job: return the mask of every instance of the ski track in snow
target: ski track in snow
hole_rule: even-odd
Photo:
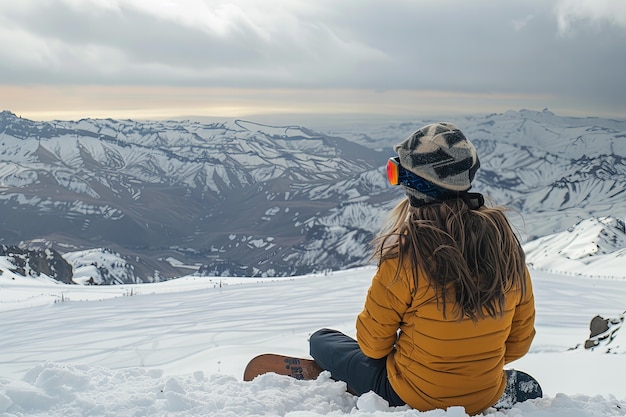
[[[0,275],[0,417],[21,416],[321,416],[387,417],[420,415],[461,417],[467,414],[459,407],[422,413],[407,407],[389,408],[376,395],[367,394],[357,398],[346,392],[344,383],[332,381],[326,372],[315,381],[300,381],[268,373],[249,382],[240,381],[247,360],[260,353],[275,352],[308,357],[308,335],[322,327],[333,327],[353,336],[356,315],[360,312],[374,269],[362,268],[329,274],[287,279],[204,278],[188,277],[162,283],[106,287],[67,286],[32,280],[12,280]],[[529,354],[512,365],[535,376],[542,384],[545,398],[526,402],[506,411],[487,410],[485,414],[496,416],[626,416],[626,386],[623,375],[626,368],[626,335],[620,333],[613,343],[616,355],[575,349],[589,336],[589,321],[597,314],[612,318],[626,309],[626,281],[554,275],[532,271],[537,308],[537,335]]]

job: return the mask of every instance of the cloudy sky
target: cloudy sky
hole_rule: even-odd
[[[97,117],[153,118],[191,116],[236,117],[265,114],[352,114],[418,117],[451,114],[480,114],[525,108],[541,110],[545,107],[561,115],[626,117],[626,0],[234,0],[21,0],[0,2],[0,108],[34,119]]]

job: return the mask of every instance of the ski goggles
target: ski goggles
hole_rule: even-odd
[[[395,186],[396,185],[400,185],[401,177],[401,170],[403,170],[402,166],[401,166],[399,161],[399,157],[393,157],[388,160],[386,169],[387,173],[387,177],[390,184]]]
[[[391,185],[405,185],[435,199],[440,200],[448,199],[458,194],[453,191],[445,189],[434,184],[403,168],[400,163],[398,156],[389,158],[387,165],[387,176],[388,180]]]

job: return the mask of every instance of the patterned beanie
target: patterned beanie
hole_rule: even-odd
[[[462,194],[471,188],[471,183],[480,165],[476,150],[472,144],[453,123],[433,123],[425,126],[415,132],[402,142],[394,147],[394,151],[399,155],[400,166],[421,178],[446,191],[450,191],[449,195],[454,196]],[[437,199],[425,194],[414,188],[404,185],[406,194],[411,200],[413,205],[426,204],[437,201]]]

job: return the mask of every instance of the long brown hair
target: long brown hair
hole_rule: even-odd
[[[406,198],[394,208],[382,229],[373,242],[376,248],[372,257],[380,263],[389,258],[398,258],[397,278],[402,267],[409,266],[417,289],[418,266],[426,273],[430,285],[434,286],[437,298],[442,304],[445,318],[446,302],[455,302],[453,311],[459,320],[468,317],[474,321],[487,317],[497,318],[503,313],[506,293],[513,288],[520,288],[523,294],[526,290],[526,273],[525,256],[518,239],[511,227],[503,207],[482,207],[472,211],[462,199],[455,199],[413,208]],[[451,301],[452,292],[455,298]]]

